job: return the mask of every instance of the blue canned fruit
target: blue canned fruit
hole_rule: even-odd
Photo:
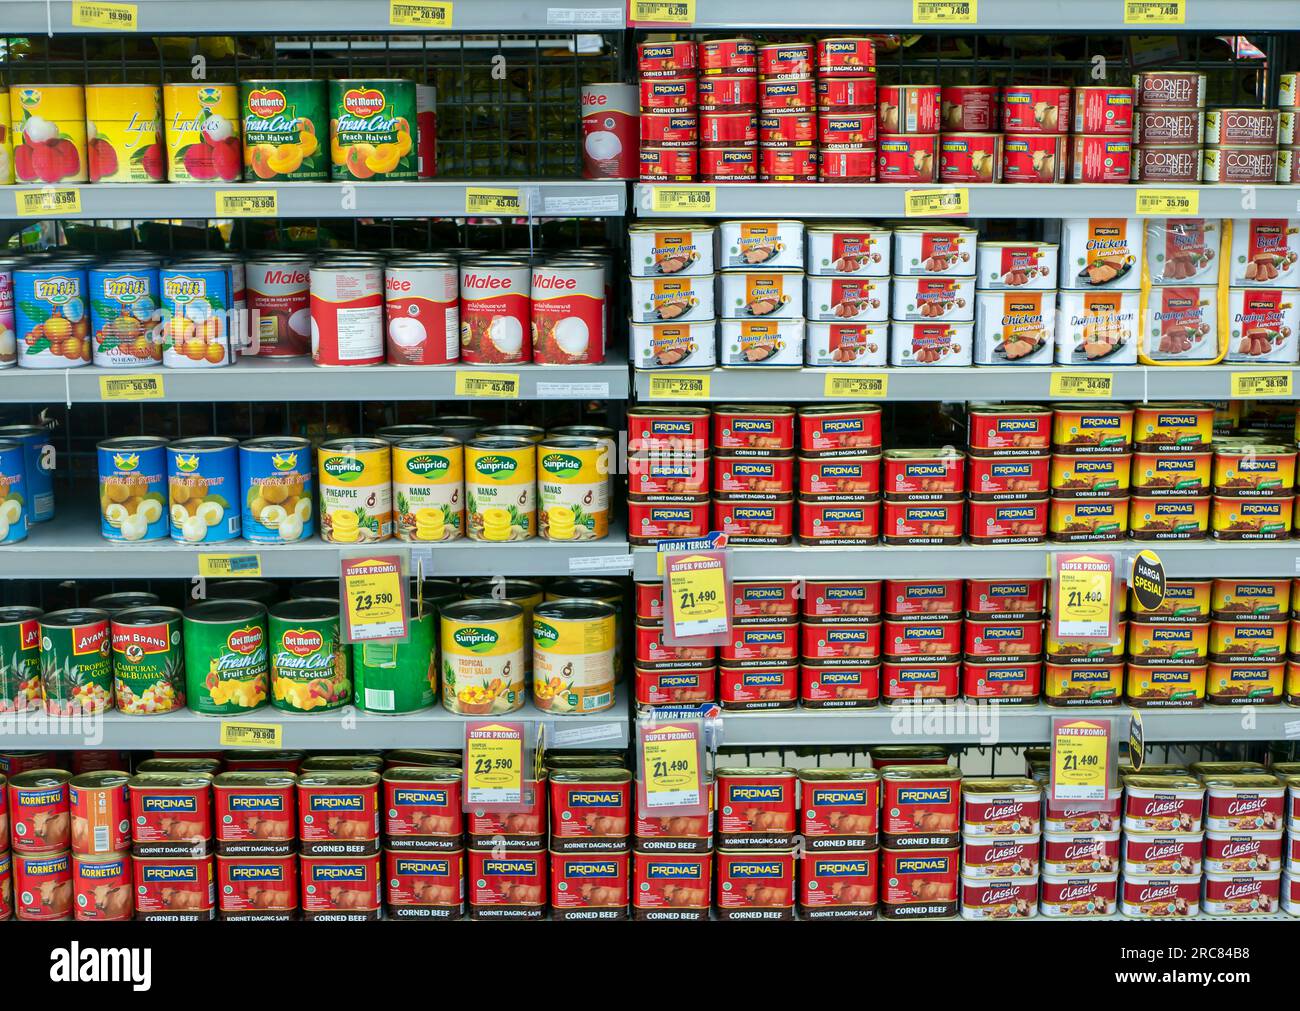
[[[0,545],[21,541],[26,538],[28,530],[26,495],[24,450],[22,444],[12,441],[0,441]]]
[[[52,520],[55,514],[54,481],[56,453],[50,437],[50,430],[41,425],[9,425],[0,427],[0,441],[12,441],[20,443],[24,447],[26,501],[29,524]]]
[[[314,490],[311,447],[309,440],[293,437],[268,437],[245,441],[240,446],[240,471],[242,498],[242,530],[245,540],[266,543],[288,543],[311,537],[315,529],[313,508]]]
[[[31,368],[69,368],[88,364],[91,360],[86,296],[87,278],[84,267],[74,264],[20,268],[13,272],[16,329],[20,349],[19,366]]]
[[[240,537],[238,445],[234,439],[219,437],[202,437],[179,440],[167,446],[170,532],[172,539],[192,543],[207,543],[231,540]]]
[[[158,271],[152,267],[135,263],[113,263],[89,270],[88,279],[93,363],[105,367],[139,368],[161,362],[162,352],[158,339],[159,304],[158,299]]]
[[[234,354],[230,331],[233,306],[230,267],[224,264],[202,263],[165,268],[160,271],[161,335],[163,364],[172,368],[218,367],[233,364]]]
[[[167,452],[165,439],[153,437],[125,437],[102,441],[97,447],[102,536],[107,540],[129,542],[165,539],[169,532],[167,489]]]

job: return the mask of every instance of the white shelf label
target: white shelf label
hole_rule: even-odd
[[[572,557],[569,560],[569,572],[631,572],[633,568],[633,556],[629,554],[610,554],[612,555]]]
[[[596,26],[623,27],[623,9],[618,7],[608,8],[553,8],[547,8],[547,25],[589,27]]]
[[[1295,739],[1300,738],[1300,719],[1293,721],[1289,721],[1284,724],[1284,735],[1286,739]]]
[[[588,382],[545,382],[539,381],[536,385],[538,398],[591,399],[608,399],[610,395],[608,383]]]
[[[573,215],[618,214],[620,209],[620,199],[617,193],[590,195],[558,196],[542,195],[542,214],[547,215]]]
[[[620,724],[600,724],[592,726],[580,726],[560,728],[552,726],[549,730],[549,743],[551,747],[568,746],[605,741],[618,741],[622,739],[622,730]]]

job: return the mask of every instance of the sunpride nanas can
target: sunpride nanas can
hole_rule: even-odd
[[[272,703],[276,708],[291,712],[307,712],[337,709],[351,701],[351,653],[341,638],[339,601],[318,598],[305,598],[277,604],[271,608],[269,619]]]
[[[239,444],[239,459],[243,535],[246,540],[261,543],[287,543],[311,537],[314,533],[312,455],[310,442],[303,438],[286,436],[252,439]]]
[[[537,473],[540,504],[538,520],[541,535],[548,540],[596,540],[608,536],[609,522],[608,481],[610,456],[608,446],[598,438],[546,438],[537,448]]]
[[[394,533],[399,540],[430,541],[455,540],[464,533],[464,448],[458,439],[431,435],[402,439],[394,444],[392,450],[393,490],[395,500]]]
[[[236,715],[254,710],[265,702],[268,689],[267,611],[265,607],[250,600],[209,600],[188,608],[183,614],[183,637],[185,658],[186,698],[190,709],[204,715]]]

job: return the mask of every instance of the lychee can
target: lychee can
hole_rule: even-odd
[[[240,83],[244,163],[249,180],[299,181],[326,180],[329,176],[328,121],[325,115],[326,85],[324,80],[245,80]]]
[[[497,257],[484,257],[462,262],[460,276],[460,306],[461,354],[463,362],[475,364],[523,363],[532,359],[532,344],[528,337],[531,331],[531,301],[532,267],[526,260]]]
[[[309,272],[312,358],[315,364],[326,366],[357,366],[384,362],[383,294],[383,269],[376,261],[361,258],[353,260],[332,260],[312,267]]]
[[[239,493],[238,443],[232,438],[212,436],[177,440],[167,445],[170,531],[173,540],[189,543],[212,543],[239,538],[241,531],[241,511],[235,498]]]
[[[17,183],[52,184],[62,182],[85,182],[88,178],[86,150],[86,125],[84,92],[81,84],[36,84],[13,86],[9,92],[9,122],[12,126],[14,176]]]
[[[585,178],[634,179],[638,133],[638,98],[636,85],[617,83],[584,84],[581,94],[583,140],[583,174]]]
[[[459,272],[454,260],[414,258],[389,262],[384,273],[384,284],[387,360],[393,365],[443,365],[460,361]]]
[[[224,83],[171,83],[163,85],[164,128],[167,150],[167,178],[172,182],[240,181],[243,173],[239,92],[238,85]]]
[[[254,346],[258,357],[283,358],[303,356],[309,353],[311,340],[310,277],[311,260],[309,256],[286,253],[265,253],[247,261],[245,266],[247,299],[251,330],[256,337]]]
[[[88,174],[90,182],[135,183],[162,182],[165,174],[165,156],[161,132],[162,102],[161,90],[158,86],[138,84],[86,84],[85,89]]]
[[[314,533],[314,489],[311,444],[304,438],[289,436],[274,436],[247,440],[239,445],[240,479],[242,510],[242,535],[247,540],[259,543],[288,543],[311,538]]]
[[[601,265],[588,261],[566,259],[533,266],[531,277],[531,319],[532,357],[535,362],[546,365],[598,364],[604,361],[605,343],[605,271]]]
[[[144,436],[109,439],[98,444],[97,448],[101,521],[101,534],[106,540],[120,542],[155,541],[168,537],[167,456],[165,439]]]

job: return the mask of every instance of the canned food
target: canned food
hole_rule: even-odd
[[[709,75],[721,73],[756,73],[758,64],[757,51],[753,41],[747,38],[701,40],[697,46],[697,56],[699,68],[702,74]],[[688,43],[677,43],[683,45]]]
[[[713,491],[716,499],[725,500],[768,501],[791,498],[794,485],[794,456],[755,458],[717,455],[713,459]]]
[[[1135,74],[1134,87],[1137,93],[1137,103],[1140,107],[1183,108],[1203,108],[1205,104],[1206,75],[1202,73],[1181,71],[1149,71]]]
[[[894,366],[906,366],[921,365],[957,367],[971,365],[974,324],[967,322],[890,322],[890,364]]]
[[[945,133],[941,137],[939,151],[939,180],[946,183],[968,182],[977,183],[1001,182],[1004,166],[1004,135],[992,133]]]
[[[1103,184],[1108,183],[1127,184],[1130,180],[1132,169],[1132,142],[1126,137],[1121,138],[1109,135],[1076,135],[1070,137],[1070,180],[1074,182]]]
[[[518,604],[505,600],[466,600],[440,608],[443,706],[453,712],[472,715],[511,712],[522,707],[526,693],[525,678],[526,665],[523,644],[524,609]]]
[[[1002,129],[1009,134],[1063,134],[1069,131],[1071,103],[1071,88],[1058,86],[1028,86],[1015,85],[1002,88],[1001,97]]]
[[[1028,134],[1006,135],[1003,146],[1002,179],[1008,183],[1064,183],[1067,177],[1069,148],[1069,139],[1062,135],[1044,132],[1040,134]]]
[[[722,319],[718,336],[722,366],[727,367],[800,367],[804,358],[804,321],[800,319],[791,320],[775,319],[766,320]]]
[[[694,143],[688,146],[658,147],[642,145],[639,156],[639,174],[641,180],[659,182],[690,182],[695,179],[698,168],[698,155]]]
[[[788,499],[766,502],[735,501],[715,499],[713,503],[713,529],[727,533],[729,542],[736,545],[753,544],[789,544],[793,536],[793,499]]]
[[[791,845],[796,829],[796,806],[797,784],[794,771],[789,769],[747,767],[735,769],[721,768],[715,772],[718,796],[716,837],[719,848],[779,850]]]
[[[798,410],[801,452],[804,458],[855,456],[878,452],[882,444],[882,412],[878,406],[867,404],[847,404],[843,405],[803,405]]]
[[[879,617],[881,613],[882,580],[827,581],[806,581],[804,585],[802,611],[803,621],[810,623],[836,623],[869,621]],[[901,600],[906,591],[900,588],[898,592]]]
[[[950,447],[937,450],[889,450],[884,453],[884,471],[883,486],[886,499],[915,502],[956,500],[962,497],[965,487],[965,454]]]
[[[853,709],[874,707],[878,704],[880,692],[880,665],[860,663],[850,667],[826,667],[807,662],[800,665],[800,705],[806,709]]]
[[[1123,694],[1125,667],[1124,662],[1079,664],[1075,663],[1049,663],[1045,665],[1044,696],[1048,705],[1070,707],[1115,705]]]
[[[642,78],[677,77],[681,72],[694,70],[697,66],[695,42],[687,41],[671,41],[669,42],[647,42],[637,45],[638,67],[638,76]]]
[[[939,137],[938,133],[920,134],[905,134],[886,132],[886,119],[881,116],[881,131],[877,143],[877,177],[884,182],[934,182],[938,181],[939,159]]]
[[[858,546],[878,543],[880,527],[880,502],[876,500],[854,503],[801,499],[799,511],[799,539],[802,544],[829,546]]]
[[[921,227],[910,226],[896,229],[893,233],[892,254],[892,268],[894,276],[940,275],[971,276],[976,273],[977,233],[973,229],[955,226]]]
[[[875,41],[866,37],[831,37],[818,39],[816,46],[817,72],[819,77],[836,76],[846,73],[855,74],[875,66]]]
[[[1127,139],[1133,136],[1134,122],[1135,90],[1129,87],[1088,86],[1073,88],[1073,133],[1078,134],[1121,136]]]
[[[999,125],[999,90],[992,86],[946,86],[941,89],[941,120],[943,130],[961,133],[987,133],[997,130]]]

